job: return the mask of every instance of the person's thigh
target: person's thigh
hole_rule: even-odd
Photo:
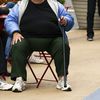
[[[65,48],[65,56],[64,54],[63,45],[63,41],[62,37],[58,37],[58,38],[53,39],[50,45],[49,44],[49,49],[48,50],[49,54],[51,54],[54,60],[56,68],[57,75],[59,76],[63,76],[64,70],[63,71],[64,67],[63,69],[64,65],[64,55],[65,57],[66,60],[65,60],[67,72],[66,70],[66,76],[68,74],[68,70],[70,55],[70,50],[69,43],[67,37],[66,38],[64,42],[65,46],[64,50]]]
[[[11,56],[15,58],[16,57],[21,57],[21,55],[24,57],[26,57],[32,52],[31,47],[27,39],[24,39],[20,42],[19,40],[16,44],[12,45],[11,54]]]
[[[93,14],[95,13],[96,5],[96,0],[88,0],[88,13]]]
[[[52,38],[32,38],[28,39],[28,40],[32,50],[35,51],[47,51],[52,40]]]
[[[62,37],[58,37],[53,39],[52,38],[51,44],[49,46],[48,52],[50,52],[52,56],[54,56],[56,52],[60,52],[58,51],[63,52],[63,38]],[[65,49],[66,51],[69,50],[69,44],[67,36],[66,36],[65,40],[64,44],[65,42]]]

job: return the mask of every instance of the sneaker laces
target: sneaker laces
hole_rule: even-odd
[[[25,84],[23,80],[22,81],[22,77],[18,77],[20,78],[17,78],[15,84]]]

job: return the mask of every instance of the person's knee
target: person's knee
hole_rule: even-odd
[[[23,46],[21,46],[21,45],[17,43],[13,45],[12,44],[11,53],[15,54],[16,53],[23,53]]]
[[[55,46],[56,50],[58,47],[58,49],[62,49],[63,47],[63,42],[62,38],[58,38],[56,41]],[[64,45],[65,43],[65,49],[69,51],[70,51],[70,47],[69,44],[68,39],[65,39]]]
[[[12,44],[12,50],[13,50],[16,49],[14,50],[19,49],[19,45],[18,44],[14,44],[13,46]]]
[[[28,45],[26,41],[24,40],[20,41],[22,42],[19,41],[13,45],[12,46],[12,50],[17,51],[17,50],[22,51],[26,50],[28,48],[27,45]]]

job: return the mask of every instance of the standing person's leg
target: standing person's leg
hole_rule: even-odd
[[[98,13],[100,17],[100,0],[98,0]]]
[[[27,78],[25,77],[27,77],[26,68],[27,59],[28,55],[32,54],[31,53],[31,51],[30,47],[31,47],[27,40],[28,39],[23,39],[22,41],[17,43],[13,45],[12,46],[11,55],[12,59],[12,63],[11,78],[12,80],[16,80],[16,81],[12,89],[12,91],[16,92],[16,91],[20,92],[24,90],[25,88],[25,84],[24,80],[25,82]]]
[[[92,41],[94,36],[93,26],[94,24],[94,17],[96,6],[96,0],[88,0],[87,11],[87,40]]]
[[[62,37],[59,37],[55,39],[56,38],[54,38],[49,47],[48,51],[52,56],[54,59],[55,64],[56,68],[57,76],[58,74],[59,81],[57,85],[57,88],[63,90],[71,90],[71,88],[69,84],[68,83],[67,81],[67,87],[64,87],[64,64],[63,49],[63,42]],[[66,64],[66,77],[68,74],[68,70],[70,55],[70,49],[67,37],[66,36],[65,46],[65,50]]]

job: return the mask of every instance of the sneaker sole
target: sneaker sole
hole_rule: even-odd
[[[14,92],[18,92],[16,93],[21,92],[23,91],[27,88],[23,87],[22,90],[18,90],[17,88],[11,91]]]
[[[69,87],[70,88],[63,88],[60,90],[65,91],[71,91],[73,90]]]
[[[23,91],[20,91],[17,89],[13,90],[11,91],[18,93]]]
[[[66,87],[62,88],[58,86],[56,87],[58,90],[67,91],[72,91],[71,87]]]
[[[0,87],[0,91],[11,91],[12,89],[13,88],[7,89],[1,89]]]

